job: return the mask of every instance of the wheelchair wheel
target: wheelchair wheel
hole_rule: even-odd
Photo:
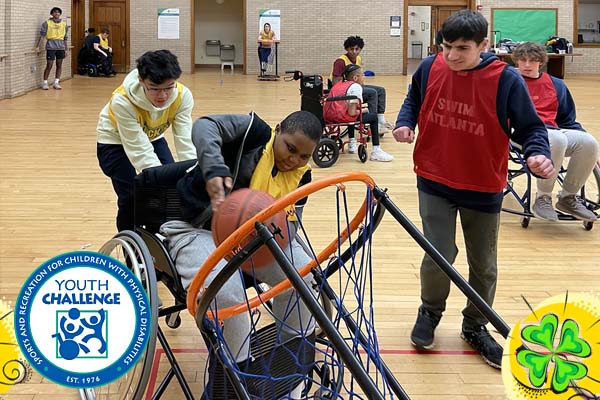
[[[317,147],[313,153],[313,159],[316,165],[322,168],[327,168],[333,165],[338,159],[340,150],[336,141],[330,138],[321,138]]]
[[[89,77],[94,77],[98,76],[98,72],[97,67],[93,66],[88,66],[87,73]]]
[[[367,153],[366,146],[362,144],[361,143],[358,147],[358,155],[361,162],[364,163],[367,161]]]
[[[151,321],[147,346],[144,353],[136,365],[120,378],[106,385],[93,388],[79,389],[81,400],[98,400],[105,399],[109,400],[126,399],[138,400],[143,398],[152,368],[156,343],[158,322],[158,299],[156,277],[152,258],[145,244],[139,235],[131,231],[121,231],[101,247],[99,252],[110,256],[122,262],[137,276],[146,292],[150,303]]]

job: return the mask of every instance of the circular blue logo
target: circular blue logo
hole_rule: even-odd
[[[101,386],[119,378],[135,365],[146,349],[151,325],[151,309],[145,290],[136,276],[124,265],[111,257],[96,252],[78,251],[60,255],[45,262],[32,273],[20,291],[14,311],[17,341],[25,358],[39,373],[56,383],[70,387],[81,388]]]

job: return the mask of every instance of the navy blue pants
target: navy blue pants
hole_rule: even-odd
[[[136,175],[135,169],[129,160],[122,145],[97,143],[97,155],[100,167],[105,175],[111,179],[113,187],[118,197],[117,203],[118,207],[118,211],[116,219],[116,223],[118,231],[127,230],[133,230],[134,226],[134,179]],[[174,159],[165,139],[162,138],[152,142],[155,153],[163,165],[173,163]]]

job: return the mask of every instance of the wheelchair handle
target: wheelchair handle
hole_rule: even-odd
[[[284,79],[286,81],[298,80],[302,78],[304,76],[303,75],[302,71],[296,70],[286,70],[285,73],[288,74],[294,74],[291,76],[285,76]]]
[[[348,96],[340,96],[328,97],[323,100],[328,101],[332,101],[351,100],[359,100],[358,96],[350,95]]]

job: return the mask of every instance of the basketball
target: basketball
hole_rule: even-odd
[[[228,195],[214,213],[212,218],[211,227],[212,234],[215,245],[218,246],[234,232],[239,227],[247,221],[273,203],[275,199],[267,193],[251,189],[244,188],[234,191]],[[276,240],[283,249],[288,245],[289,241],[286,223],[286,215],[284,210],[282,210],[263,222],[271,230],[273,224],[281,229],[283,237],[275,235]],[[250,259],[241,266],[244,271],[248,272],[255,268],[260,268],[274,261],[272,254],[266,246],[262,246]],[[255,230],[239,242],[239,248],[243,247],[249,243],[258,234]],[[234,254],[233,252],[225,257],[228,261]]]

